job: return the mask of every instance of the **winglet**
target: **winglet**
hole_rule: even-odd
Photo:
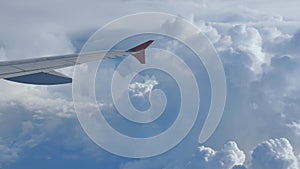
[[[148,41],[143,43],[139,45],[128,50],[127,52],[130,52],[132,56],[133,55],[141,64],[145,64],[145,49],[152,43],[153,43],[154,40],[150,40]]]

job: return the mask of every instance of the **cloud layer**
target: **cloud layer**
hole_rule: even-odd
[[[54,166],[56,160],[62,163],[78,161],[82,160],[82,164],[94,164],[89,168],[98,168],[103,165],[107,168],[122,168],[126,169],[145,168],[239,168],[267,169],[271,168],[294,169],[299,168],[299,160],[296,155],[300,153],[300,119],[299,108],[300,98],[299,77],[300,69],[299,48],[300,38],[299,27],[300,18],[296,15],[298,3],[292,0],[284,1],[245,1],[241,3],[235,0],[225,1],[189,1],[185,2],[177,1],[152,1],[78,2],[70,6],[70,2],[49,1],[45,4],[34,1],[28,1],[22,5],[17,5],[10,2],[3,3],[0,8],[0,19],[2,23],[0,33],[0,59],[5,60],[74,52],[80,48],[91,33],[106,22],[123,15],[136,12],[153,11],[168,12],[182,16],[195,24],[210,40],[214,45],[220,56],[224,65],[228,84],[228,93],[226,109],[221,123],[211,139],[202,146],[195,143],[185,144],[169,155],[161,159],[125,159],[114,156],[100,149],[92,143],[80,128],[73,109],[70,85],[53,87],[40,87],[17,84],[1,80],[0,91],[0,163],[3,168],[8,167],[20,168],[29,160],[35,157],[30,157],[30,153],[35,152],[41,161],[49,161]],[[130,87],[132,94],[145,100],[156,84],[161,84],[154,77],[144,77],[146,81],[132,83]],[[115,113],[114,107],[102,100],[105,109]],[[167,48],[173,49],[176,43],[169,41]],[[54,152],[46,148],[50,146],[63,151]],[[112,64],[108,63],[109,71],[113,71]],[[183,159],[181,153],[191,155]],[[182,31],[179,27],[175,31]],[[37,163],[36,168],[42,166]],[[70,73],[68,68],[65,72]]]

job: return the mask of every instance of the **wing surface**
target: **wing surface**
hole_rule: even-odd
[[[53,56],[38,58],[27,59],[14,61],[8,61],[0,62],[0,79],[4,79],[16,82],[22,83],[42,85],[51,85],[68,83],[72,83],[72,78],[66,76],[62,74],[55,71],[55,69],[58,69],[73,66],[79,64],[100,60],[105,55],[104,59],[109,58],[114,58],[118,57],[131,55],[137,58],[141,64],[145,64],[145,50],[154,40],[150,40],[146,42],[130,49],[126,51],[97,51],[93,52],[81,53],[81,56],[78,60],[78,54],[71,54],[67,55]]]

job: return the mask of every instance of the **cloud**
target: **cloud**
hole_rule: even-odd
[[[138,97],[145,97],[145,95],[149,95],[149,94],[152,90],[154,86],[158,85],[158,83],[155,78],[154,76],[148,77],[150,76],[146,76],[143,83],[137,82],[131,83],[129,86],[129,91],[133,93],[133,96]]]
[[[58,144],[60,148],[68,147],[72,152],[81,149],[91,153],[75,152],[80,156],[93,156],[88,160],[107,159],[112,159],[107,167],[111,166],[125,168],[154,168],[175,168],[179,166],[187,166],[181,162],[191,160],[193,165],[204,167],[235,168],[244,168],[243,164],[246,159],[245,154],[262,141],[271,138],[285,137],[288,139],[272,139],[258,145],[253,152],[251,163],[252,168],[278,164],[278,167],[295,167],[298,163],[295,156],[300,153],[299,140],[299,94],[299,38],[299,16],[295,15],[299,3],[292,0],[283,2],[277,1],[246,1],[242,3],[236,0],[224,1],[170,1],[166,2],[152,1],[80,2],[61,2],[55,1],[40,3],[29,1],[22,5],[16,5],[11,2],[6,2],[1,5],[0,16],[2,22],[0,34],[0,60],[7,60],[73,52],[78,49],[93,31],[112,19],[135,12],[154,11],[168,12],[185,17],[198,26],[217,48],[225,68],[228,85],[227,105],[222,122],[212,138],[198,149],[194,157],[187,157],[182,160],[180,154],[192,154],[190,149],[195,149],[199,145],[195,143],[185,144],[181,148],[162,160],[130,160],[118,159],[96,148],[80,130],[80,126],[76,122],[72,106],[71,86],[41,87],[22,85],[1,80],[0,115],[0,164],[18,162],[20,153],[37,146],[48,153],[44,148]],[[151,78],[141,82],[134,82],[129,86],[135,96],[144,96],[156,86],[156,79]],[[171,29],[180,33],[181,29],[168,24]],[[106,104],[109,91],[102,93],[106,97],[102,101]],[[174,48],[177,44],[168,44],[167,47]],[[58,136],[63,143],[54,141]],[[108,109],[115,112],[112,105]],[[220,151],[215,149],[224,146]],[[196,65],[192,70],[198,70]],[[73,132],[72,127],[78,127]],[[65,151],[57,154],[67,154]],[[224,144],[228,140],[235,140]],[[239,147],[247,152],[242,152]],[[29,154],[23,154],[28,158]],[[62,162],[67,159],[61,158]]]
[[[52,132],[54,132],[61,123],[62,125],[62,119],[66,118],[67,119],[75,117],[73,110],[72,103],[65,99],[55,96],[55,93],[50,93],[46,88],[21,85],[10,82],[1,82],[1,91],[11,91],[4,97],[0,98],[1,102],[0,107],[1,108],[0,115],[0,165],[7,166],[7,165],[19,160],[20,154],[29,149],[33,148],[42,143],[48,140]]]
[[[233,42],[232,46],[235,51],[233,52],[240,52],[244,54],[249,56],[252,62],[250,67],[250,71],[251,70],[258,74],[262,73],[262,67],[260,67],[264,64],[268,64],[268,60],[264,53],[262,51],[262,39],[258,30],[252,27],[248,27],[244,25],[237,25],[239,26],[234,26],[230,31],[232,42]]]
[[[292,146],[289,141],[285,138],[279,138],[277,139],[271,139],[264,141],[260,143],[255,147],[253,151],[245,152],[239,149],[236,142],[232,141],[227,142],[220,150],[216,150],[209,147],[203,146],[198,147],[197,151],[190,157],[190,161],[184,165],[179,168],[192,169],[198,168],[209,169],[215,168],[222,169],[277,169],[299,169],[299,162],[295,154]],[[157,163],[157,161],[149,159],[151,160],[139,160],[125,163],[120,167],[121,169],[154,168],[174,168],[178,167],[178,164],[173,162],[165,163]],[[246,153],[252,155],[246,159]],[[162,158],[161,162],[165,160]]]
[[[10,91],[9,95],[0,98],[1,102],[0,106],[3,109],[9,109],[15,106],[20,106],[26,110],[31,112],[35,115],[39,116],[39,115],[43,116],[43,114],[47,115],[51,114],[55,114],[61,117],[68,117],[73,116],[73,104],[70,98],[63,98],[59,96],[60,92],[51,92],[47,87],[39,86],[34,86],[21,84],[17,84],[13,82],[3,81],[0,87],[2,91]]]
[[[1,145],[0,143],[0,168],[2,168],[2,163],[10,163],[15,162],[16,158],[17,160],[19,150],[15,148],[11,148],[6,146],[7,145]]]
[[[189,168],[206,168],[208,169],[213,168],[226,169],[230,169],[235,166],[238,165],[243,165],[243,164],[245,160],[245,156],[244,152],[240,150],[235,142],[231,141],[228,141],[220,151],[213,150],[213,149],[208,147],[202,146],[200,146],[193,159],[195,160],[191,162],[191,167]]]
[[[221,124],[212,138],[212,142],[207,144],[222,145],[222,143],[216,140],[235,140],[244,149],[249,150],[259,142],[268,138],[282,136],[289,138],[297,153],[299,152],[299,138],[295,131],[297,131],[295,123],[299,118],[298,112],[299,104],[299,86],[299,77],[295,74],[299,73],[299,60],[295,53],[295,48],[290,43],[297,44],[294,39],[297,39],[297,33],[291,34],[281,27],[259,26],[255,26],[247,24],[232,24],[225,27],[215,24],[208,23],[208,25],[215,28],[220,36],[219,40],[214,43],[224,64],[228,84],[227,107],[225,110]],[[227,39],[226,43],[221,39]],[[224,133],[231,133],[230,136]],[[240,130],[241,125],[244,130]],[[250,134],[251,138],[246,136]]]
[[[287,124],[287,127],[291,129],[294,133],[294,134],[300,138],[300,122],[298,122],[292,121],[292,122]]]
[[[293,151],[293,148],[288,140],[284,138],[279,138],[281,139],[271,139],[260,144],[255,148],[251,156],[252,157],[251,164],[251,168],[256,169],[296,169],[300,168],[298,160]]]
[[[218,151],[213,149],[209,147],[202,146],[198,147],[190,157],[188,163],[180,164],[179,159],[174,158],[172,162],[165,161],[165,158],[161,158],[159,162],[155,160],[139,160],[125,163],[119,168],[123,169],[152,168],[158,168],[171,169],[175,168],[194,169],[198,168],[209,169],[215,168],[222,169],[231,169],[235,166],[243,166],[246,158],[244,152],[240,150],[235,142],[229,141],[224,145],[222,149]],[[185,158],[182,155],[181,158]]]
[[[296,156],[294,152],[293,148],[289,141],[285,138],[280,138],[278,139],[270,139],[261,143],[256,146],[253,151],[250,151],[251,156],[247,160],[245,153],[241,150],[234,141],[230,141],[225,144],[221,150],[215,150],[209,147],[201,146],[199,147],[197,152],[193,155],[192,159],[186,168],[208,168],[237,169],[246,169],[244,168],[253,169],[299,169],[299,161]]]

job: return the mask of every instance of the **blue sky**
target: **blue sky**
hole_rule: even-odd
[[[104,168],[108,169],[163,168],[167,169],[182,168],[190,169],[201,168],[212,168],[287,169],[300,169],[300,107],[299,68],[300,18],[297,14],[299,2],[295,0],[255,1],[246,0],[210,1],[137,1],[133,0],[101,1],[38,1],[30,0],[18,3],[13,1],[1,2],[0,11],[0,60],[9,60],[77,52],[91,35],[104,24],[125,15],[141,12],[167,12],[184,18],[197,26],[214,45],[223,63],[227,82],[227,100],[223,117],[215,133],[203,144],[199,144],[196,140],[206,114],[199,116],[192,131],[180,144],[170,151],[157,157],[142,159],[133,159],[120,157],[107,152],[92,142],[80,126],[75,113],[72,100],[72,85],[45,86],[24,85],[0,80],[0,168],[7,168]],[[128,134],[141,136],[154,134],[166,128],[174,118],[178,109],[178,88],[171,77],[154,70],[142,72],[131,84],[131,98],[138,109],[146,109],[149,105],[148,97],[152,90],[160,88],[165,91],[169,100],[164,117],[155,124],[136,128],[134,124],[126,124],[117,114],[110,97],[108,87],[103,85],[97,87],[98,100],[109,117],[113,114],[111,124]],[[210,97],[208,77],[201,63],[193,62],[193,56],[188,50],[173,43],[171,39],[154,37],[158,39],[153,46],[172,50],[183,57],[193,71],[200,87],[201,97],[204,101],[201,111],[207,110],[207,101]],[[104,76],[112,73],[122,59],[103,61],[103,72],[99,72],[97,79],[100,83],[109,81],[110,76]],[[130,40],[115,47],[125,49],[133,46],[135,42]],[[71,76],[72,68],[61,70]]]

